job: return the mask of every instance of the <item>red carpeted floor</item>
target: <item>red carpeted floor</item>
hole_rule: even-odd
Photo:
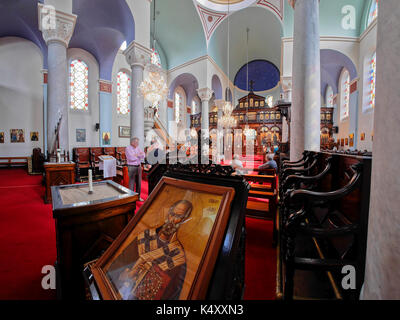
[[[24,169],[0,169],[0,300],[9,299],[56,299],[55,290],[43,290],[41,286],[42,275],[41,270],[44,265],[53,265],[56,259],[55,230],[51,204],[47,205],[43,202],[44,188],[41,184],[42,176],[29,176]],[[247,232],[245,265],[245,299],[275,299],[276,258],[276,250],[271,246],[272,232],[272,222],[258,219],[246,218],[246,226]],[[145,181],[142,186],[142,198],[147,199],[147,184]]]

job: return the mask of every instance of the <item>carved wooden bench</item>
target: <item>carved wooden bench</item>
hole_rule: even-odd
[[[16,166],[22,166],[27,167],[28,165],[28,161],[29,157],[0,157],[0,166],[5,166],[11,168],[9,167]]]

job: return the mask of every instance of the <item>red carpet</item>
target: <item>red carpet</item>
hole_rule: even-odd
[[[15,169],[9,170],[1,169],[0,174],[0,252],[0,299],[56,299],[55,290],[43,290],[41,286],[42,275],[41,270],[44,265],[53,265],[56,260],[55,229],[51,205],[45,205],[43,200],[44,188],[41,184],[42,176],[29,176],[24,169]]]
[[[41,285],[42,276],[41,272],[43,265],[53,265],[56,259],[55,234],[55,228],[52,216],[52,206],[44,204],[43,198],[44,194],[44,188],[41,184],[42,176],[29,176],[24,169],[0,169],[0,300],[9,299],[56,299],[55,290],[42,290]],[[246,244],[245,299],[275,299],[276,251],[271,245],[272,233],[272,222],[258,219],[246,218],[247,238]],[[148,189],[147,183],[143,181],[142,186],[142,198],[146,200]],[[143,204],[139,202],[138,207]]]

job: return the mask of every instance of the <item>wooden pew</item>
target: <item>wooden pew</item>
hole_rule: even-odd
[[[289,188],[285,194],[280,209],[280,214],[287,217],[280,225],[279,236],[280,261],[278,271],[278,298],[284,293],[284,299],[294,299],[293,294],[303,292],[317,294],[312,298],[358,299],[364,277],[366,244],[368,223],[370,179],[372,158],[368,156],[350,155],[321,152],[318,156],[317,170],[320,174],[313,185],[313,191],[302,189],[293,190]],[[343,277],[340,269],[345,265],[353,265],[356,270],[356,290],[343,290],[340,285]],[[305,178],[288,176],[284,184],[289,180]],[[300,186],[291,183],[291,188]]]
[[[76,171],[75,178],[76,176],[76,181],[79,182],[81,181],[81,177],[85,175],[82,174],[82,169],[85,169],[87,174],[87,170],[91,168],[90,157],[90,153],[89,148],[80,147],[78,148],[74,148],[73,151],[73,161],[75,162],[76,166]]]
[[[249,183],[251,187],[248,195],[250,198],[247,203],[246,211],[246,215],[259,218],[267,219],[271,219],[275,221],[277,205],[277,175],[273,172],[269,175],[262,175],[252,174],[244,175],[244,179]],[[256,199],[267,199],[268,203],[261,201]]]
[[[125,166],[117,166],[117,170],[116,171],[117,175],[115,176],[113,180],[117,183],[127,188],[129,188],[129,177],[128,168],[125,164]]]
[[[0,157],[0,166],[5,166],[10,168],[13,166],[22,166],[27,167],[28,163],[28,158],[30,157]]]

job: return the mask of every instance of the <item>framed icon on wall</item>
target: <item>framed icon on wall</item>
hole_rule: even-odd
[[[76,142],[86,142],[86,129],[76,129]]]
[[[129,126],[119,126],[119,137],[124,138],[130,138],[131,134],[131,130]]]
[[[31,141],[39,141],[39,132],[35,132],[37,131],[33,132],[30,132],[30,137]]]
[[[102,135],[102,144],[105,145],[110,145],[111,143],[111,136],[110,132],[103,132]]]
[[[10,132],[10,139],[11,143],[23,143],[25,142],[24,131],[23,129],[11,129]]]

